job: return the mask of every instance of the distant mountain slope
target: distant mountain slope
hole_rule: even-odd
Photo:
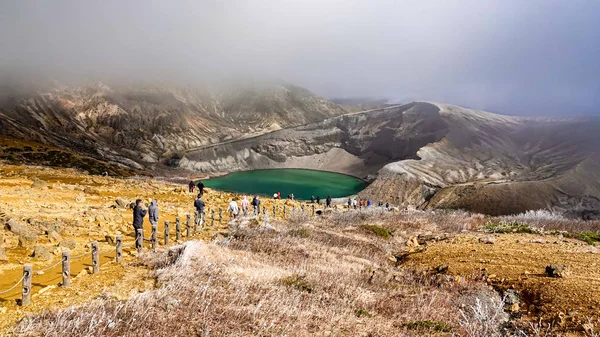
[[[600,217],[600,118],[524,118],[500,115],[443,104],[419,102],[365,112],[353,113],[298,127],[282,130],[257,137],[204,148],[189,153],[175,164],[181,168],[211,173],[261,168],[308,168],[334,171],[362,177],[373,177],[373,183],[359,195],[374,201],[389,201],[395,204],[467,209],[489,214],[508,214],[543,208],[566,210],[577,216],[592,218]]]
[[[272,83],[256,85],[242,85],[222,90],[212,90],[192,88],[176,88],[148,85],[116,86],[110,87],[101,83],[75,87],[55,86],[49,90],[33,92],[13,90],[8,86],[0,90],[0,134],[12,137],[37,141],[42,143],[63,147],[137,168],[156,162],[171,153],[215,143],[264,133],[270,131],[309,123],[345,113],[344,109],[331,102],[316,96],[305,89],[282,83]]]

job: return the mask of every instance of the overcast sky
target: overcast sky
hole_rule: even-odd
[[[212,79],[219,74],[247,73],[255,76],[274,77],[305,87],[324,97],[384,97],[394,101],[427,100],[446,102],[508,114],[531,115],[600,115],[600,0],[549,0],[375,1],[282,0],[200,1],[58,1],[5,0],[0,3],[0,70],[25,70],[76,79],[105,78],[138,79],[169,78],[183,82]]]

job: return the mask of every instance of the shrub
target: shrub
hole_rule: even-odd
[[[488,232],[497,233],[534,233],[539,232],[530,227],[529,224],[522,222],[502,220],[498,222],[494,222],[490,221],[485,224],[483,229]]]
[[[311,293],[313,292],[313,288],[309,283],[305,281],[304,276],[299,276],[301,275],[294,274],[294,275],[281,279],[281,284],[288,286],[293,287],[301,291]]]
[[[357,317],[372,317],[372,316],[367,310],[363,309],[356,309],[354,312]]]
[[[411,330],[433,330],[437,332],[451,332],[452,328],[446,324],[442,322],[423,320],[421,321],[407,322],[402,325]]]
[[[375,225],[362,225],[363,228],[372,232],[376,235],[385,239],[389,239],[392,235],[390,231],[385,228]]]
[[[293,229],[289,231],[289,235],[294,237],[305,238],[309,238],[311,234],[310,230],[306,228],[300,228],[296,229]]]

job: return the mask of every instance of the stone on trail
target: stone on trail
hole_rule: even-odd
[[[128,206],[127,202],[119,198],[118,197],[115,201],[115,205],[119,208],[124,209],[126,209]]]
[[[20,234],[26,230],[26,227],[15,220],[13,219],[9,219],[5,226],[5,228],[9,230],[13,233],[18,235],[19,234]]]
[[[484,238],[479,238],[479,242],[481,243],[488,244],[494,244],[495,240],[493,237],[489,236]]]
[[[47,183],[44,181],[37,178],[34,178],[31,187],[33,189],[39,189],[43,190],[48,189]]]
[[[545,270],[547,275],[550,277],[559,278],[564,278],[571,274],[570,273],[568,266],[564,265],[551,264],[553,265],[548,265]]]
[[[21,232],[23,233],[19,234],[18,247],[25,248],[30,248],[34,247],[37,242],[37,235],[33,233],[25,232]]]
[[[41,246],[39,245],[34,247],[33,254],[30,256],[34,258],[34,259],[39,260],[46,261],[51,259],[51,254],[49,248],[46,246]]]
[[[56,232],[56,231],[52,231],[48,234],[48,238],[50,242],[55,243],[59,242],[63,239],[62,238],[59,233]]]
[[[59,247],[63,248],[67,248],[71,250],[75,249],[76,245],[77,245],[75,240],[73,239],[68,239],[64,240],[59,243]]]

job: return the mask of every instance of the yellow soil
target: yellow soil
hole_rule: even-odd
[[[411,265],[435,267],[446,263],[449,267],[448,273],[456,275],[485,275],[489,283],[502,290],[512,288],[520,291],[525,303],[521,307],[521,313],[526,316],[539,316],[562,327],[579,327],[586,321],[586,317],[600,317],[600,257],[597,253],[598,248],[581,241],[554,236],[545,236],[529,234],[496,234],[494,244],[486,244],[478,242],[478,238],[484,235],[462,234],[449,241],[433,243],[422,253],[411,255],[406,264]],[[572,274],[566,278],[551,278],[545,275],[545,267],[551,264],[567,265]]]
[[[40,275],[35,273],[60,261],[62,248],[58,248],[58,242],[51,242],[45,233],[45,228],[58,223],[65,230],[61,234],[63,239],[74,239],[78,245],[71,253],[71,257],[90,252],[89,243],[94,240],[99,242],[100,251],[112,251],[114,247],[106,241],[105,236],[123,235],[123,247],[131,247],[133,243],[132,210],[114,208],[115,200],[119,197],[128,203],[139,197],[147,203],[152,199],[158,199],[160,214],[158,238],[162,244],[165,220],[171,220],[170,233],[171,243],[175,245],[175,218],[180,216],[182,236],[186,240],[186,215],[194,213],[193,202],[196,194],[188,193],[186,186],[158,181],[93,177],[68,169],[55,169],[0,165],[0,212],[6,215],[5,220],[12,218],[25,225],[38,235],[37,245],[51,245],[55,247],[50,261],[38,261],[31,257],[32,249],[18,248],[18,236],[4,228],[0,228],[0,243],[6,250],[8,262],[0,263],[0,292],[9,288],[21,278],[23,263],[32,263],[34,269],[32,305],[25,307],[18,306],[17,301],[21,296],[21,287],[0,296],[0,335],[4,335],[21,318],[27,314],[84,303],[103,294],[125,299],[132,293],[149,289],[154,285],[148,269],[132,263],[136,260],[136,253],[133,248],[124,248],[123,264],[114,263],[114,252],[101,255],[100,275],[87,274],[86,270],[91,264],[90,254],[71,262],[72,285],[66,289],[57,286],[61,281],[61,269],[60,265]],[[208,224],[210,224],[210,209],[215,209],[215,225],[200,229],[191,238],[210,239],[221,231],[225,231],[229,218],[225,211],[232,197],[241,196],[207,190],[204,197],[207,207]],[[283,200],[262,200],[270,215],[275,202],[278,206],[278,216],[282,217],[282,207],[285,202],[291,207],[291,202]],[[43,190],[31,189],[33,178],[44,180],[50,188]],[[149,222],[145,217],[145,236],[149,238],[151,230]],[[223,208],[223,222],[219,224],[218,207]],[[76,202],[77,197],[85,197],[85,202]],[[84,191],[86,187],[93,187],[95,191]],[[145,249],[150,249],[147,241]]]

